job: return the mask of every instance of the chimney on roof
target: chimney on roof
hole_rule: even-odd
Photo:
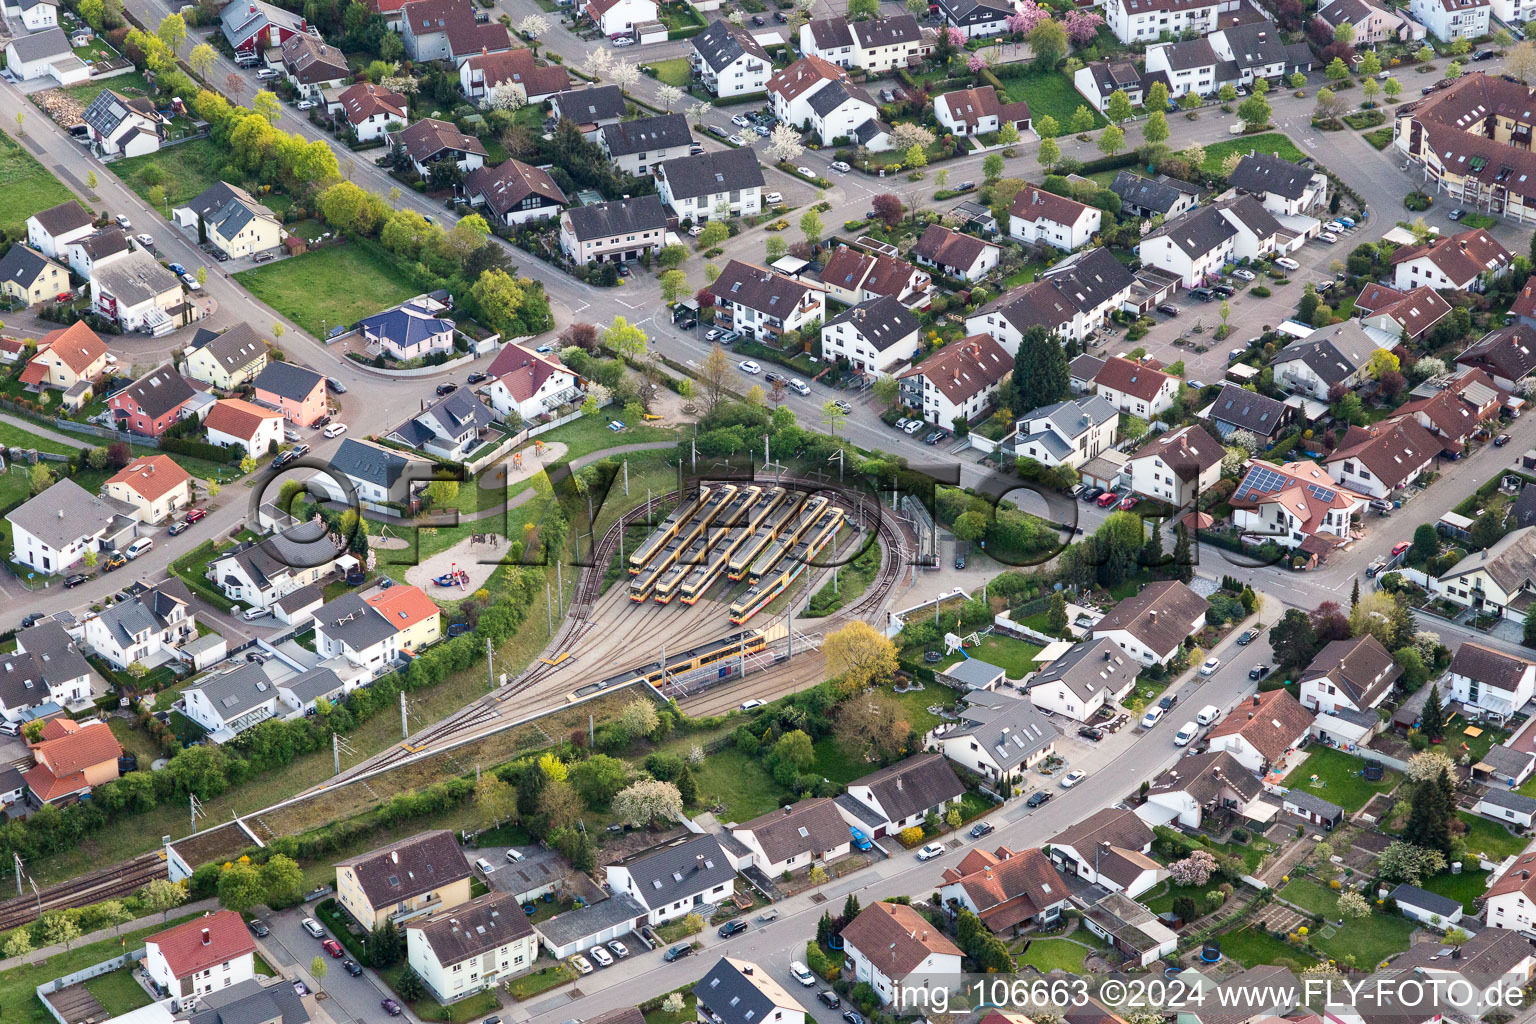
[[[901,791],[903,787],[903,779],[899,776],[895,779],[897,791]]]
[[[211,930],[205,927],[201,931],[201,944],[206,946],[211,944]]]
[[[399,864],[398,851],[391,851],[390,855],[390,859],[392,863]]]
[[[1252,703],[1255,707],[1259,706],[1260,702],[1259,694],[1255,693],[1252,697]]]

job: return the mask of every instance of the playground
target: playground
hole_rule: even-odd
[[[482,586],[499,567],[499,560],[507,554],[507,539],[494,533],[472,535],[443,551],[406,570],[406,582],[422,588],[435,601],[459,601],[469,596]]]
[[[562,442],[545,443],[536,439],[527,447],[518,450],[502,461],[485,469],[479,476],[477,484],[481,490],[510,490],[543,470],[547,466],[554,465],[565,459],[568,450],[567,445]]]
[[[964,648],[955,649],[939,662],[936,668],[941,671],[968,657],[994,665],[1002,669],[1009,680],[1020,680],[1035,670],[1035,657],[1043,650],[1040,646],[993,633],[989,632],[981,634],[972,633],[963,638]]]

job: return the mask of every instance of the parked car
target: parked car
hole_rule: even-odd
[[[819,176],[811,169],[804,166],[797,166],[796,171],[804,177],[816,179]]]
[[[1472,59],[1475,61],[1484,61],[1492,59],[1497,55],[1492,48],[1485,48],[1476,52]]]
[[[815,985],[816,979],[804,963],[797,960],[791,962],[789,970],[793,978],[803,986],[808,987]]]
[[[1199,735],[1199,728],[1195,722],[1187,722],[1180,727],[1174,738],[1174,743],[1176,747],[1185,747]]]
[[[342,968],[351,976],[358,977],[363,974],[363,968],[359,963],[349,958],[343,960]]]
[[[1082,770],[1073,770],[1063,777],[1060,784],[1061,788],[1072,788],[1080,782],[1086,777],[1087,773]]]
[[[319,939],[323,939],[327,937],[322,926],[313,918],[306,917],[301,920],[301,927],[314,938]]]
[[[1239,267],[1232,272],[1232,276],[1244,281],[1252,281],[1256,279],[1256,275],[1250,271]]]
[[[743,115],[738,114],[731,118],[732,123],[738,127],[747,127],[752,123]]]
[[[438,396],[445,396],[456,391],[459,386],[456,382],[447,381],[437,385],[435,391]]]
[[[822,1003],[830,1008],[837,1009],[840,1005],[840,997],[833,991],[827,990],[818,993],[818,998]]]
[[[728,938],[745,931],[748,927],[747,922],[739,919],[734,919],[721,926],[718,930],[718,934],[720,938]]]
[[[1161,697],[1158,703],[1159,708],[1165,711],[1171,710],[1178,703],[1178,696],[1169,694]]]
[[[995,831],[995,826],[986,822],[978,822],[970,831],[971,838],[981,838]]]
[[[333,394],[344,394],[347,390],[343,384],[335,378],[326,377],[326,386]]]
[[[866,1024],[865,1019],[858,1013],[852,1010],[845,1010],[842,1015],[843,1020],[848,1024]]]
[[[1161,720],[1165,713],[1164,709],[1157,707],[1153,707],[1148,709],[1139,723],[1141,728],[1146,729],[1153,728]]]
[[[1335,244],[1339,241],[1339,236],[1331,231],[1323,231],[1317,236],[1320,241],[1330,245]]]
[[[1081,726],[1077,731],[1078,736],[1091,741],[1096,742],[1102,739],[1104,734],[1100,729],[1089,726]]]
[[[264,922],[257,918],[253,918],[247,921],[247,926],[254,936],[261,938],[267,937],[271,932]]]
[[[1369,508],[1383,515],[1387,514],[1394,510],[1396,506],[1394,502],[1388,499],[1376,498],[1369,501]]]
[[[466,380],[466,384],[471,386],[479,383],[489,378],[487,373],[480,371],[476,371],[469,374]]]
[[[1139,504],[1140,500],[1136,495],[1127,495],[1119,501],[1119,509],[1123,511],[1130,511]]]
[[[750,360],[743,360],[737,365],[741,371],[750,375],[755,375],[760,373],[762,369],[760,365],[754,361]]]
[[[115,217],[115,221],[117,225],[125,230],[131,230],[131,223],[129,218],[125,215],[120,214]]]
[[[1391,548],[1391,555],[1394,557],[1401,555],[1411,547],[1411,542],[1407,541],[1400,541]]]
[[[608,949],[619,959],[627,958],[629,954],[627,947],[622,941],[617,940],[613,940],[607,943]]]
[[[169,535],[176,536],[188,529],[191,525],[184,520],[179,520],[171,525],[168,531]]]
[[[1116,504],[1120,496],[1112,491],[1102,493],[1099,497],[1095,499],[1095,503],[1102,508],[1108,508]]]
[[[1044,790],[1039,790],[1031,794],[1026,801],[1026,806],[1030,808],[1035,808],[1040,806],[1049,801],[1053,795],[1049,792]]]
[[[1275,264],[1283,269],[1294,272],[1300,269],[1300,263],[1287,257],[1282,257],[1275,260]]]
[[[1179,308],[1171,303],[1163,303],[1156,307],[1157,311],[1171,317],[1177,317],[1179,314]]]
[[[331,957],[339,959],[344,956],[344,951],[340,944],[337,940],[330,938],[322,940],[322,947]]]
[[[1220,715],[1220,711],[1218,707],[1214,705],[1205,705],[1197,715],[1196,720],[1200,726],[1207,726],[1213,723]]]
[[[324,437],[328,439],[337,437],[346,432],[348,428],[346,423],[341,423],[333,422],[325,427],[323,433]]]
[[[1238,638],[1236,642],[1238,646],[1246,646],[1259,637],[1259,631],[1256,629],[1248,629]]]
[[[1493,443],[1495,447],[1502,447],[1508,444],[1511,440],[1511,435],[1504,433],[1494,438]]]
[[[65,578],[63,586],[67,589],[80,585],[88,581],[89,577],[83,574],[76,573]]]
[[[587,950],[590,957],[598,966],[605,967],[611,966],[614,962],[614,958],[605,948],[600,945],[596,945]]]
[[[1096,501],[1104,493],[1103,489],[1096,486],[1091,486],[1085,488],[1079,496],[1082,501],[1091,503]]]
[[[664,960],[667,962],[674,962],[691,955],[693,951],[690,945],[686,944],[682,944],[671,947],[664,953]]]
[[[944,853],[944,848],[942,844],[934,843],[930,843],[923,846],[917,853],[917,859],[920,861],[925,861],[936,858]]]
[[[153,538],[138,538],[131,543],[124,551],[124,555],[130,561],[134,560],[146,553],[153,547],[154,543]]]
[[[579,954],[570,958],[570,964],[583,976],[593,973],[594,969],[591,963],[583,956]]]
[[[835,161],[830,164],[831,169],[839,173],[848,173],[851,169],[850,165],[845,161]]]
[[[400,1004],[391,998],[386,997],[381,1000],[380,1005],[389,1016],[397,1016],[401,1015],[402,1011]]]
[[[1272,667],[1266,664],[1260,664],[1251,669],[1249,673],[1250,680],[1257,681],[1262,680],[1272,671]]]

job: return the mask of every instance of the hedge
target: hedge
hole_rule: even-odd
[[[231,464],[238,464],[246,454],[244,449],[234,446],[223,446],[185,439],[162,436],[159,440],[159,449],[163,452],[180,454],[218,463]]]

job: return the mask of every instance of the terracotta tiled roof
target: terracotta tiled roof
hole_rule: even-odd
[[[1517,892],[1522,893],[1528,898],[1536,902],[1536,852],[1528,852],[1520,855],[1503,875],[1487,891],[1486,899]]]
[[[1474,229],[1454,235],[1436,239],[1423,246],[1408,246],[1394,253],[1390,261],[1393,266],[1425,257],[1454,283],[1460,286],[1476,280],[1482,274],[1511,264],[1513,255],[1488,232],[1481,229]]]
[[[1410,338],[1417,338],[1445,317],[1451,313],[1451,306],[1431,287],[1421,286],[1399,296],[1395,301],[1382,302],[1378,296],[1369,296],[1378,303],[1367,315],[1391,317],[1397,324],[1400,331],[1405,331]],[[1366,298],[1370,289],[1378,286],[1369,286],[1360,298]],[[1361,308],[1357,299],[1356,309]]]
[[[1162,372],[1117,356],[1106,359],[1094,378],[1094,383],[1149,402],[1154,400],[1164,385],[1173,378]]]
[[[439,615],[440,611],[433,601],[418,587],[410,585],[399,585],[381,591],[366,599],[367,603],[380,612],[397,631],[403,630],[423,621]]]
[[[533,397],[548,378],[558,373],[573,373],[552,357],[546,357],[515,344],[508,344],[496,357],[486,371],[488,376],[502,383],[514,400],[521,402]]]
[[[223,399],[216,402],[204,418],[204,427],[249,441],[255,436],[264,420],[282,418],[281,414],[273,410],[260,407],[240,399]]]
[[[136,458],[116,474],[105,481],[108,485],[117,483],[126,485],[146,500],[152,502],[190,480],[190,474],[167,455],[154,455]]]
[[[941,391],[952,404],[959,405],[988,388],[995,386],[1014,368],[1013,359],[997,341],[987,334],[976,334],[950,344],[900,376],[905,377],[921,376]]]
[[[32,750],[39,763],[46,763],[57,776],[79,771],[108,761],[115,761],[122,753],[122,747],[104,721],[83,726],[68,734],[54,739],[47,739],[33,746]]]
[[[107,346],[82,320],[67,328],[49,332],[41,338],[38,345],[39,351],[50,350],[77,374],[84,374],[94,363],[108,352]]]
[[[1271,763],[1278,762],[1308,731],[1314,718],[1286,689],[1278,689],[1253,696],[1235,707],[1210,733],[1211,740],[1227,736],[1238,736],[1244,739]]]
[[[232,910],[220,910],[147,937],[146,944],[157,946],[176,978],[185,978],[244,955],[255,953],[256,946],[241,916]]]
[[[888,977],[901,980],[918,968],[930,954],[960,956],[960,950],[936,927],[909,906],[880,902],[864,908],[856,918],[845,926],[841,934],[844,942],[858,949]]]
[[[1131,456],[1131,461],[1154,457],[1159,458],[1183,481],[1190,482],[1197,479],[1200,474],[1220,463],[1225,455],[1225,447],[1199,425],[1192,425],[1181,429],[1161,434]]]
[[[846,71],[822,58],[812,55],[795,62],[773,76],[766,88],[772,94],[781,96],[787,101],[793,100],[825,82],[851,81]]]
[[[354,126],[359,125],[375,114],[383,114],[390,118],[404,123],[409,119],[406,110],[408,101],[404,95],[392,92],[370,83],[363,82],[352,86],[343,91],[338,98],[349,122]]]
[[[1025,185],[1016,195],[1009,214],[1029,222],[1044,220],[1066,225],[1073,225],[1090,208],[1085,205],[1036,187],[1032,185]]]
[[[1338,486],[1316,462],[1305,460],[1279,465],[1255,459],[1235,492],[1231,503],[1234,508],[1254,509],[1262,505],[1279,503],[1302,523],[1301,530],[1304,534],[1315,533],[1330,510],[1346,510],[1368,501],[1365,497]]]
[[[1342,445],[1326,462],[1330,465],[1348,459],[1359,460],[1388,490],[1403,486],[1412,475],[1433,458],[1441,449],[1441,444],[1410,415],[1364,427],[1350,426]]]
[[[970,268],[990,244],[975,236],[960,233],[938,224],[930,224],[910,252],[914,255],[939,265],[966,269]]]
[[[975,850],[965,858],[958,869],[948,869],[942,877],[945,884],[960,884],[976,907],[980,918],[995,930],[1026,920],[1052,905],[1066,899],[1069,894],[1068,884],[1041,850],[1033,848],[1015,852],[1007,847],[1000,847],[994,852]]]

